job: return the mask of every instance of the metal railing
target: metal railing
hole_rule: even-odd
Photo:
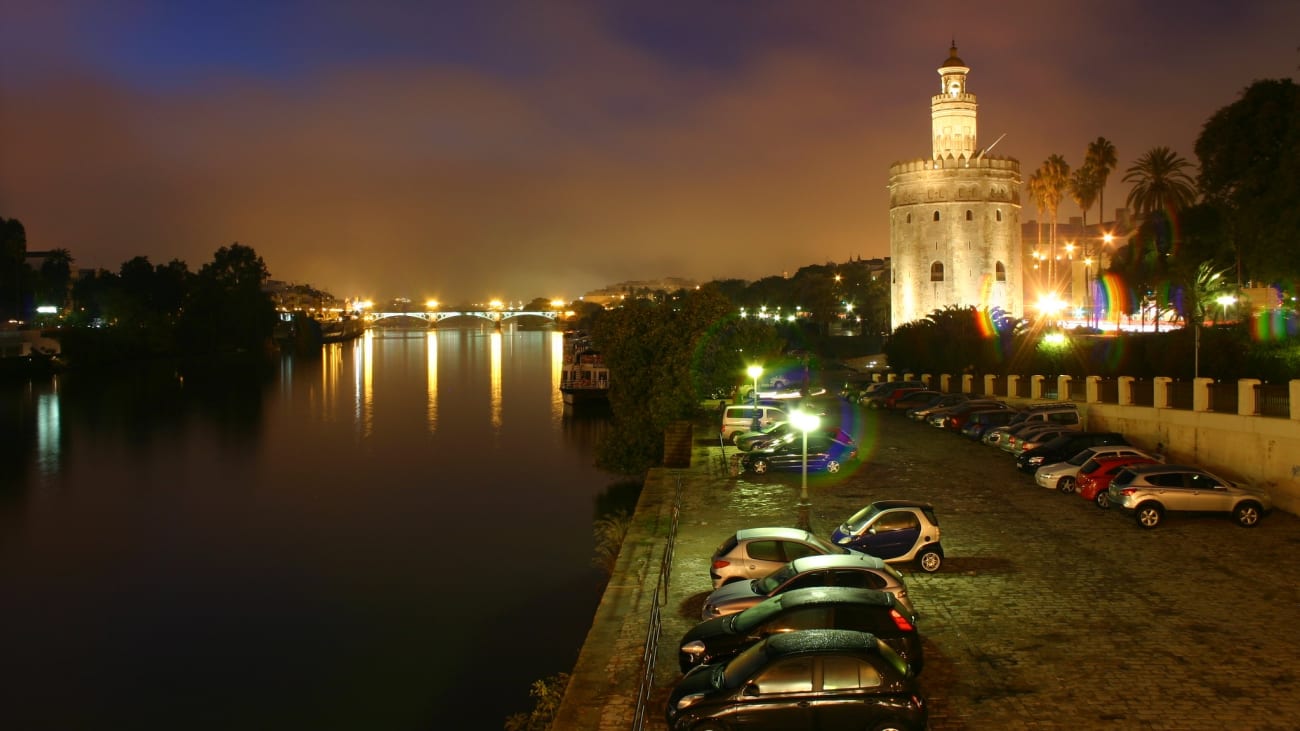
[[[648,700],[654,684],[654,675],[662,624],[661,606],[665,602],[669,587],[675,546],[675,541],[681,508],[682,482],[680,475],[675,475],[676,486],[669,528],[660,565],[660,575],[652,599],[651,613],[642,655],[642,675],[636,701],[631,731],[640,731],[644,730]]]

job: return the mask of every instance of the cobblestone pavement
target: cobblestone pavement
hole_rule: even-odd
[[[1266,731],[1300,729],[1300,518],[1278,511],[1248,530],[1223,517],[1172,515],[1156,530],[1144,530],[1115,510],[1104,511],[1079,497],[1037,487],[1003,452],[889,413],[861,412],[848,420],[863,449],[861,464],[846,473],[809,476],[813,531],[826,536],[843,518],[874,499],[923,499],[937,506],[947,560],[935,575],[903,566],[926,646],[923,691],[930,702],[932,731],[999,729],[1247,729]],[[691,470],[683,474],[684,496],[646,729],[663,729],[666,695],[679,676],[675,652],[678,638],[695,623],[710,586],[706,564],[714,547],[736,528],[795,524],[800,474],[731,477],[723,467],[722,449],[699,437]]]

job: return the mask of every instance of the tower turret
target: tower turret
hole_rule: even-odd
[[[973,156],[977,148],[977,104],[975,95],[967,92],[967,75],[970,70],[957,54],[957,48],[954,40],[949,56],[938,69],[941,80],[941,93],[932,97],[932,124],[933,158],[941,158],[950,155],[960,158]]]

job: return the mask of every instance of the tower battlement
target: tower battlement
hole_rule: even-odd
[[[896,162],[891,165],[889,171],[891,176],[898,174],[935,170],[973,169],[994,170],[1004,170],[1018,173],[1020,169],[1019,159],[1010,157],[985,155],[981,157],[969,158],[964,156],[960,157],[950,155],[940,158],[921,158]]]

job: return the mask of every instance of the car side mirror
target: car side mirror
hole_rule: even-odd
[[[752,682],[747,684],[742,692],[742,695],[748,697],[755,697],[760,694],[759,689],[757,684]]]

